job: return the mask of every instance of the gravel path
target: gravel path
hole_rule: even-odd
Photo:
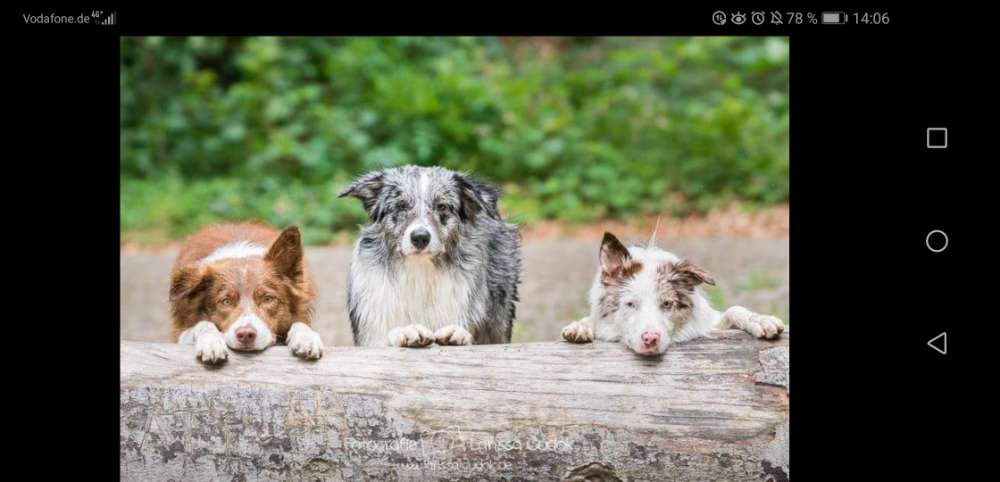
[[[542,240],[526,242],[523,249],[524,268],[513,338],[515,342],[555,340],[566,323],[587,313],[586,294],[595,272],[598,240]],[[706,290],[717,306],[740,304],[754,310],[776,315],[787,321],[789,309],[788,260],[789,245],[786,239],[719,239],[674,240],[663,243],[666,248],[701,265],[715,276],[718,286]],[[120,324],[122,339],[141,341],[168,341],[170,332],[167,296],[169,270],[176,252],[153,254],[121,254],[120,259]],[[352,345],[346,307],[346,274],[350,259],[350,247],[307,248],[306,255],[315,279],[319,295],[314,325],[328,345]]]

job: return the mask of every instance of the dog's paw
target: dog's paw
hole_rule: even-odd
[[[412,324],[404,327],[392,329],[388,334],[388,345],[394,347],[424,347],[429,345],[434,342],[434,333],[424,326],[417,324]]]
[[[199,336],[196,342],[196,355],[203,363],[210,364],[218,364],[224,362],[228,357],[228,349],[222,336],[218,334],[204,334]]]
[[[784,330],[785,326],[781,319],[773,316],[754,313],[744,325],[744,330],[757,338],[768,339],[775,339],[779,337]]]
[[[323,353],[323,346],[322,341],[318,333],[310,329],[302,329],[290,334],[287,344],[291,352],[296,356],[311,360],[315,360],[321,358]]]
[[[562,331],[562,338],[569,342],[578,343],[583,343],[592,342],[594,338],[593,330],[588,324],[582,323],[579,321],[575,321],[565,327]]]
[[[472,335],[463,327],[456,325],[447,325],[437,330],[433,335],[436,343],[440,345],[472,345]]]

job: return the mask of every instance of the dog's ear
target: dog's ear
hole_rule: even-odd
[[[196,295],[211,286],[213,279],[213,274],[210,269],[195,266],[183,268],[174,273],[171,278],[171,284],[169,298],[171,302]]]
[[[463,221],[474,219],[477,214],[481,212],[490,217],[497,220],[501,220],[497,205],[498,200],[501,195],[500,189],[461,174],[455,173],[453,178],[459,192],[460,204],[459,214]]]
[[[698,285],[704,283],[715,286],[715,279],[706,271],[688,260],[683,260],[675,265],[671,271],[669,279],[671,283],[688,290],[692,290]]]
[[[378,197],[384,186],[384,173],[381,171],[375,171],[363,175],[354,181],[338,194],[338,198],[349,196],[355,197],[361,201],[366,211],[370,214],[376,203]]]
[[[294,281],[300,281],[303,274],[303,249],[301,237],[299,230],[296,226],[291,226],[282,231],[278,237],[271,245],[264,259],[267,262],[280,274]]]
[[[627,248],[611,233],[605,232],[602,242],[599,255],[600,266],[603,277],[606,281],[630,276],[634,274],[635,268],[638,263],[634,262]]]

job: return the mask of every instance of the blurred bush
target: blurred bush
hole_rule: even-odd
[[[121,228],[126,238],[141,239],[132,233],[154,233],[165,240],[185,235],[206,223],[224,219],[257,218],[279,225],[301,224],[309,243],[324,243],[341,230],[352,230],[365,219],[359,203],[335,198],[337,190],[352,177],[368,170],[411,163],[465,170],[504,187],[506,196],[501,206],[514,222],[526,223],[551,218],[579,221],[663,211],[680,214],[708,209],[721,202],[739,200],[753,205],[780,202],[788,199],[788,44],[786,38],[201,38],[124,38],[121,42]]]

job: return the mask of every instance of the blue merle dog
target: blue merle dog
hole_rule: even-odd
[[[355,346],[423,347],[434,343],[448,345],[510,343],[521,266],[520,235],[516,226],[504,222],[497,208],[498,189],[464,175],[439,167],[404,166],[367,173],[350,184],[339,196],[353,196],[362,202],[369,217],[354,247],[348,278],[348,306]]]

